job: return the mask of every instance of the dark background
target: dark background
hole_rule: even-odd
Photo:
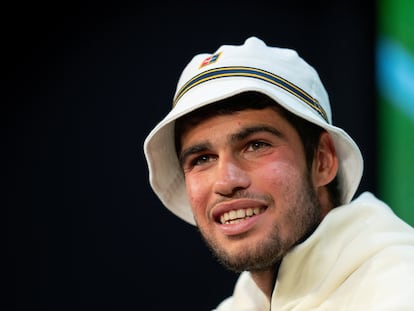
[[[214,51],[222,44],[240,44],[251,35],[258,36],[269,45],[294,48],[318,70],[330,95],[335,124],[344,128],[360,146],[366,161],[365,172],[360,190],[376,191],[376,162],[374,58],[375,20],[375,1],[255,1],[164,2],[75,2],[20,2],[3,6],[1,24],[2,68],[2,97],[0,114],[2,119],[3,190],[7,214],[7,254],[6,277],[8,310],[209,310],[230,294],[237,276],[218,265],[209,253],[194,228],[174,216],[162,206],[150,188],[142,148],[144,138],[152,128],[169,110],[179,73],[194,54]]]

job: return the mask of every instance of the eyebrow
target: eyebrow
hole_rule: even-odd
[[[280,131],[273,127],[266,125],[258,125],[254,126],[248,127],[243,128],[238,132],[231,134],[228,142],[230,143],[242,141],[251,135],[255,133],[263,132],[267,132],[278,137],[283,137],[283,135]],[[179,162],[182,167],[188,157],[195,154],[211,149],[211,144],[207,141],[188,147],[181,151],[178,157]]]
[[[240,131],[236,133],[231,135],[230,138],[229,142],[235,142],[240,141],[245,139],[249,136],[255,133],[262,132],[267,132],[272,134],[278,137],[283,137],[283,135],[280,131],[273,127],[266,125],[255,125],[257,126],[246,127],[244,128]]]

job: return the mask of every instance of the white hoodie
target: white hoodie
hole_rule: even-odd
[[[270,303],[257,286],[248,272],[243,272],[238,279],[233,295],[225,300],[217,307],[216,311],[247,311],[326,310],[339,311],[343,310],[356,311],[393,311],[414,310],[414,229],[397,217],[390,208],[371,194],[366,192],[349,204],[335,208],[327,215],[314,233],[304,242],[296,247],[286,255],[281,264]]]

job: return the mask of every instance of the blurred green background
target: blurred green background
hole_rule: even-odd
[[[414,226],[414,212],[412,199],[414,180],[414,129],[414,0],[379,0],[378,5],[377,79],[379,95],[378,100],[379,104],[378,115],[379,128],[378,135],[378,166],[379,178],[378,185],[380,197],[392,207],[394,211],[410,224]]]

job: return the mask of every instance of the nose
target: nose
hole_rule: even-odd
[[[221,158],[216,168],[216,178],[214,184],[214,193],[224,196],[230,196],[239,191],[248,188],[250,184],[250,178],[246,170],[234,159],[225,159]]]

